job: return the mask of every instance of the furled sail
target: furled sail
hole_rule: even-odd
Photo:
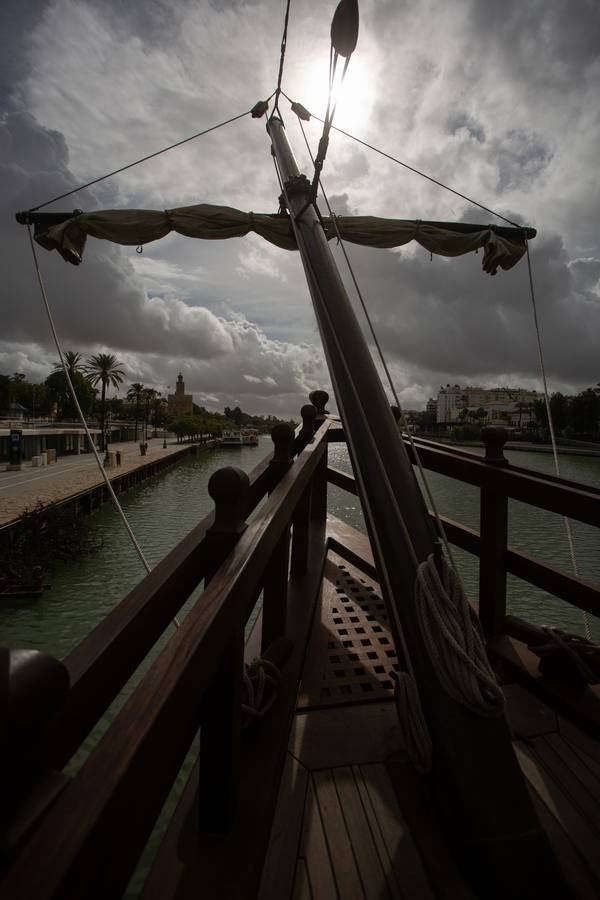
[[[57,249],[66,261],[78,265],[82,260],[87,235],[125,245],[137,246],[162,238],[172,231],[190,237],[212,240],[246,236],[251,230],[279,248],[290,250],[298,249],[288,215],[247,213],[230,207],[200,204],[165,211],[143,210],[110,210],[79,214],[46,228],[36,228],[36,241],[47,250]],[[460,231],[444,224],[366,216],[336,217],[337,231],[328,217],[323,219],[328,239],[338,236],[352,243],[379,248],[395,248],[415,240],[431,253],[451,257],[483,248],[482,266],[485,272],[494,275],[499,267],[506,270],[514,266],[525,253],[525,241],[518,229],[509,229],[515,233],[508,236],[491,226],[475,226],[476,230]]]

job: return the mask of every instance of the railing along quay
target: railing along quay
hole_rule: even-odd
[[[302,408],[303,423],[296,435],[285,425],[273,428],[274,453],[248,475],[232,466],[213,473],[208,486],[216,507],[90,634],[62,663],[36,652],[4,653],[1,661],[10,673],[8,693],[13,705],[9,745],[2,769],[5,792],[3,857],[8,873],[0,885],[0,898],[117,897],[124,890],[195,737],[200,733],[200,758],[180,805],[191,803],[197,837],[193,849],[225,878],[234,852],[244,883],[257,887],[262,850],[266,846],[291,720],[326,555],[326,503],[319,494],[325,490],[329,423],[311,403]],[[73,778],[60,771],[77,750],[188,599],[203,583],[205,588]],[[244,659],[261,654],[281,668],[276,707],[258,728],[242,729],[242,691]],[[146,891],[164,897],[160,852]],[[245,649],[245,628],[262,592],[262,611]]]

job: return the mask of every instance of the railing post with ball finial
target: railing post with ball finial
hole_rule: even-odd
[[[328,457],[327,446],[324,455],[318,465],[313,478],[313,484],[311,510],[311,518],[319,520],[324,520],[327,515],[327,500],[328,482],[327,477]],[[316,408],[317,412],[315,423],[315,427],[317,430],[326,419],[327,413],[325,408],[329,398],[327,392],[320,390],[316,390],[311,393],[309,398]]]

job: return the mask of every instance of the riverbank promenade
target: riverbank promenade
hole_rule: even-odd
[[[15,521],[28,509],[32,510],[39,503],[46,505],[62,501],[93,488],[103,483],[94,454],[61,457],[55,464],[42,467],[32,467],[30,463],[24,463],[21,471],[0,471],[0,528]],[[171,441],[163,448],[163,437],[149,439],[146,456],[140,455],[139,444],[130,442],[110,444],[110,451],[122,451],[122,465],[110,467],[107,471],[111,480],[169,456],[179,454],[189,446]]]

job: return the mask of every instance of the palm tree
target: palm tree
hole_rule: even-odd
[[[149,388],[144,389],[144,397],[146,405],[145,408],[145,439],[147,439],[148,426],[150,417],[150,412],[153,405],[159,394],[157,390]]]
[[[142,383],[132,383],[127,393],[127,399],[131,401],[134,400],[136,404],[135,409],[135,429],[134,440],[137,441],[138,435],[138,424],[140,403],[146,389]]]
[[[122,365],[113,354],[100,353],[89,358],[84,368],[88,381],[94,386],[101,382],[102,387],[101,396],[100,426],[101,430],[101,443],[102,449],[106,449],[104,429],[105,423],[105,405],[106,389],[109,384],[116,388],[123,381],[125,374],[121,367]]]
[[[82,353],[71,351],[65,351],[63,355],[68,373],[72,382],[75,375],[79,373],[84,369],[83,358]],[[63,372],[62,362],[59,362],[55,364],[53,371],[56,372]]]

